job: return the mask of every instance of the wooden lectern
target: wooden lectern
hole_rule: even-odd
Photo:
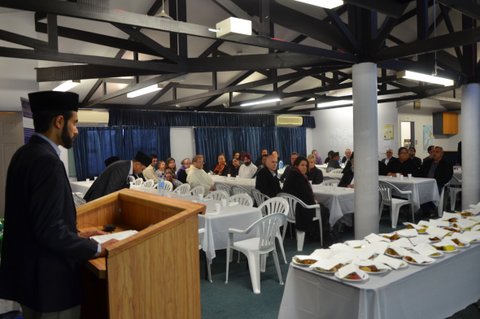
[[[118,230],[135,229],[138,233],[113,245],[108,251],[106,258],[98,258],[90,261],[83,274],[84,292],[84,301],[82,305],[82,318],[116,319],[127,318],[201,318],[198,231],[198,213],[205,213],[205,206],[189,202],[137,191],[125,189],[100,198],[77,208],[77,224],[79,229],[86,229],[94,227],[102,228],[105,224],[115,224]]]

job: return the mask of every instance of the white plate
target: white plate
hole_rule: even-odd
[[[379,275],[379,274],[383,274],[389,271],[389,269],[378,269],[380,270],[376,272],[364,270],[365,269],[359,268],[363,271],[368,274]],[[360,265],[359,267],[361,267]]]
[[[442,251],[439,251],[435,252],[441,254],[436,256],[435,256],[432,254],[427,257],[434,258],[440,258],[444,256],[444,252]]]
[[[292,260],[292,262],[296,265],[304,267],[308,267],[314,263],[310,264],[307,264],[299,262],[296,257],[293,257]],[[310,259],[315,260],[315,262],[318,261],[312,258],[307,258]],[[302,260],[306,260],[304,259],[299,259]]]
[[[436,248],[438,247],[434,246],[434,248],[441,252],[449,254],[450,253],[454,253],[459,251],[459,250],[456,246],[454,250],[450,251],[440,250]]]
[[[331,274],[329,275],[336,273],[333,271],[325,270],[319,267],[314,267],[313,270],[320,273],[325,274]]]
[[[365,273],[363,277],[357,280],[345,278],[341,278],[338,273],[338,271],[334,273],[335,277],[339,279],[340,280],[351,282],[358,282],[365,281],[369,278],[368,274]]]
[[[465,246],[461,246],[457,244],[456,243],[457,247],[457,248],[462,249],[464,249],[470,247],[470,243],[460,242]]]
[[[394,258],[402,258],[402,256],[400,255],[394,255],[390,254],[386,251],[383,253],[387,256]]]
[[[404,261],[408,263],[413,265],[424,266],[429,265],[433,263],[433,261],[431,262],[421,263],[411,262],[405,259],[406,256],[405,256],[401,259]]]

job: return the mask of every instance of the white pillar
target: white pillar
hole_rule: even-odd
[[[376,64],[367,62],[359,64],[353,65],[353,115],[354,137],[354,173],[355,195],[355,211],[354,215],[355,223],[355,238],[360,239],[373,232],[378,234],[379,230],[379,202],[378,179],[378,126],[377,95],[377,68]]]
[[[480,202],[480,169],[479,165],[480,153],[480,83],[472,83],[463,86],[462,91],[461,116],[462,166],[462,209],[468,208],[470,204],[475,204]]]

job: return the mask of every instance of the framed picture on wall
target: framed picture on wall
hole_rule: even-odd
[[[383,130],[384,140],[393,140],[394,136],[393,124],[384,124]]]

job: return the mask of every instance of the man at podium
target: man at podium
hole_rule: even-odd
[[[84,261],[104,254],[106,248],[111,242],[99,246],[85,237],[104,232],[77,233],[76,224],[76,211],[69,182],[63,163],[60,159],[59,145],[70,149],[78,132],[76,126],[77,121],[78,95],[74,93],[45,91],[28,94],[32,111],[35,133],[27,144],[23,146],[13,155],[8,170],[6,186],[5,225],[0,270],[0,298],[17,301],[22,305],[24,318],[62,318],[80,318],[81,288],[79,268]]]

